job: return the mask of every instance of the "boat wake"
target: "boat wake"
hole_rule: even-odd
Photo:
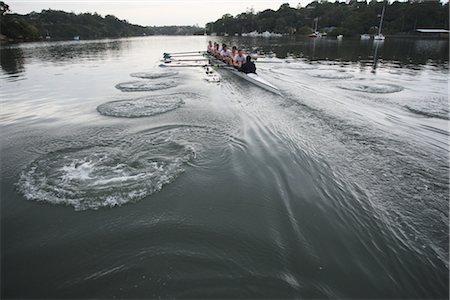
[[[294,145],[306,140],[310,149],[321,149],[312,154],[322,157],[347,178],[358,185],[367,195],[373,205],[375,211],[379,212],[385,223],[400,240],[417,254],[429,250],[429,255],[440,262],[444,262],[448,269],[448,170],[447,131],[440,120],[422,120],[426,117],[448,118],[448,109],[442,96],[432,100],[411,96],[413,88],[404,81],[399,80],[388,83],[370,82],[368,78],[335,84],[343,91],[316,80],[313,82],[310,75],[299,71],[296,76],[286,69],[279,69],[273,77],[274,82],[283,89],[284,101],[278,104],[289,116],[276,116],[274,124],[287,127],[279,132],[289,132],[290,128],[295,128],[289,136],[295,137],[300,131],[308,132],[295,139]],[[420,119],[404,115],[395,105],[405,108],[421,117]],[[377,94],[382,94],[364,97],[347,92],[347,90]],[[275,108],[265,108],[260,111],[269,111],[274,115]],[[403,91],[403,85],[409,89],[400,94],[388,95],[392,93]],[[261,117],[268,122],[269,116]],[[358,78],[365,75],[359,73]]]

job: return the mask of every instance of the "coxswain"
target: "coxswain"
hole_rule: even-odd
[[[238,70],[242,72],[247,74],[251,73],[255,73],[256,75],[256,68],[255,64],[251,61],[251,57],[249,54],[246,58],[246,61]]]

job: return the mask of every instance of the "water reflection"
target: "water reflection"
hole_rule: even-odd
[[[261,48],[266,52],[272,51],[276,53],[278,57],[286,57],[289,52],[298,57],[303,57],[309,60],[327,60],[349,62],[372,61],[374,54],[374,49],[380,52],[380,44],[372,40],[362,40],[354,38],[345,38],[339,42],[335,37],[310,38],[292,37],[270,38],[217,37],[211,37],[211,40],[248,48],[257,47]],[[448,58],[449,44],[448,40],[440,40],[407,38],[388,38],[382,43],[383,61],[392,62],[400,66],[419,65],[432,64],[446,68],[448,64]]]
[[[435,63],[439,64],[443,64],[448,61],[449,45],[448,40],[414,40],[414,53],[425,60],[430,54],[430,53],[434,56],[440,57],[440,59],[437,59]],[[446,52],[447,56],[443,57],[439,55]],[[426,60],[422,63],[427,63]]]
[[[66,61],[75,59],[90,60],[101,60],[110,57],[119,57],[122,49],[127,46],[128,42],[127,40],[110,40],[108,41],[70,42],[63,42],[51,44],[50,47],[38,47],[33,49],[33,57],[47,61]]]
[[[22,72],[25,70],[24,65],[24,56],[23,51],[19,48],[14,49],[12,48],[0,48],[0,61],[1,67],[5,73],[10,74],[17,74]]]
[[[75,41],[49,42],[28,43],[5,45],[0,48],[1,68],[8,74],[17,74],[24,71],[24,65],[26,60],[37,60],[47,62],[69,62],[75,60],[78,62],[88,60],[103,60],[109,58],[116,58],[122,56],[122,51],[129,48],[131,41],[128,39],[122,39],[118,40]]]
[[[346,62],[358,62],[363,66],[372,66],[374,72],[378,67],[378,56],[382,53],[384,62],[390,62],[402,67],[419,67],[426,64],[430,64],[444,68],[448,68],[448,57],[449,45],[448,40],[414,39],[401,39],[389,38],[381,44],[375,41],[346,38],[338,40],[334,37],[325,37],[317,39],[291,36],[278,38],[250,38],[234,37],[209,37],[209,39],[237,46],[250,48],[257,47],[262,49],[266,52],[272,51],[282,58],[291,53],[295,56],[311,60],[326,60]],[[104,60],[110,58],[118,58],[127,50],[132,47],[133,37],[128,39],[81,41],[44,42],[5,45],[0,47],[0,54],[1,68],[7,74],[18,74],[23,72],[25,61],[29,59],[55,63],[77,61]]]
[[[316,43],[317,39],[315,38],[314,38],[310,41],[312,41],[311,46],[311,51],[312,55],[311,56],[311,60],[314,60],[316,57]]]
[[[379,53],[378,49],[383,47],[382,46],[384,45],[384,41],[382,40],[378,40],[380,41],[374,41],[373,46],[373,58],[372,73],[376,73],[376,71],[378,64],[379,57]]]

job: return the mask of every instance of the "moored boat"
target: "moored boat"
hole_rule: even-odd
[[[317,32],[312,32],[314,33],[309,34],[308,37],[315,38],[322,37],[321,33]]]
[[[322,35],[318,30],[318,18],[316,18],[314,19],[315,23],[315,27],[314,32],[308,35],[308,37],[314,38],[318,38],[322,37]]]
[[[385,36],[381,33],[382,31],[382,27],[384,18],[385,10],[385,3],[383,3],[383,7],[381,16],[380,21],[380,23],[378,29],[378,35],[377,33],[374,37],[374,40],[380,41],[384,41],[385,40]]]

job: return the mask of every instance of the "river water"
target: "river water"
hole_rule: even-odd
[[[257,62],[258,74],[281,89],[281,96],[273,94],[218,69],[221,82],[208,82],[203,68],[159,68],[162,52],[202,50],[206,44],[206,37],[147,37],[130,39],[14,44],[1,46],[0,96],[1,156],[1,297],[6,298],[411,298],[448,298],[449,283],[448,40],[412,40],[388,39],[383,43],[345,39],[253,39],[213,37],[218,41],[275,52],[281,58],[292,52],[300,59],[267,59]]]

